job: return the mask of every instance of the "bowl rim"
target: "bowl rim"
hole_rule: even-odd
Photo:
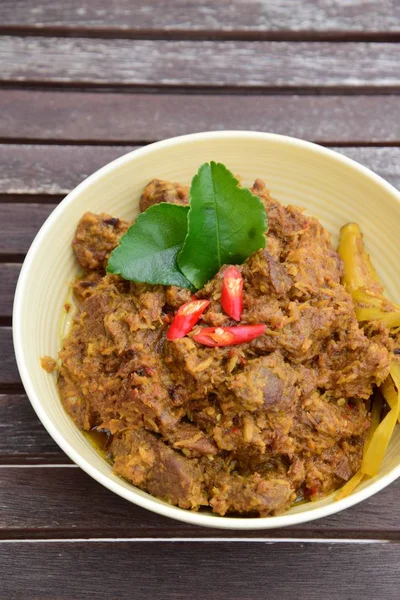
[[[239,518],[217,516],[183,509],[159,501],[149,494],[142,496],[134,488],[128,489],[101,472],[84,458],[58,429],[48,415],[42,404],[25,361],[22,322],[22,307],[31,265],[42,242],[53,225],[62,215],[67,206],[88,187],[123,164],[128,163],[135,157],[150,154],[156,149],[184,145],[189,142],[219,140],[263,140],[267,142],[280,142],[299,149],[305,149],[326,157],[350,167],[377,184],[400,203],[400,192],[376,173],[352,159],[320,145],[297,138],[274,133],[240,130],[222,130],[220,131],[201,132],[168,138],[131,151],[112,161],[96,171],[79,184],[59,203],[46,220],[35,237],[28,251],[20,272],[13,303],[13,340],[18,370],[27,395],[39,419],[49,434],[71,460],[95,480],[114,493],[137,505],[160,515],[191,524],[214,528],[238,530],[257,530],[278,528],[308,522],[334,514],[355,505],[380,491],[400,476],[400,464],[385,475],[358,491],[343,499],[304,512],[265,517]]]

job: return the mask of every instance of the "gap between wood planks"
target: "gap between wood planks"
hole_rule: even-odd
[[[193,30],[183,28],[174,30],[162,29],[158,30],[142,28],[138,30],[128,30],[117,27],[97,27],[41,25],[36,26],[16,25],[0,25],[0,35],[24,37],[56,37],[102,39],[114,39],[168,41],[239,41],[314,42],[336,42],[340,43],[355,42],[396,43],[400,41],[400,31],[345,31],[341,30],[323,31],[310,30],[298,31],[277,31],[265,30],[251,31],[239,28],[234,30],[214,30],[203,28]]]
[[[77,146],[98,147],[115,147],[117,146],[130,148],[133,146],[140,148],[160,141],[159,139],[141,140],[134,139],[130,140],[104,140],[82,139],[78,140],[68,139],[54,139],[26,137],[28,138],[18,137],[11,137],[0,137],[0,144],[25,145],[50,146],[64,146],[73,147]],[[370,142],[349,140],[350,141],[327,140],[323,142],[316,140],[310,139],[306,141],[328,148],[337,147],[342,148],[361,147],[359,148],[389,147],[400,147],[400,140],[382,141],[374,141]],[[26,202],[42,203],[49,202],[58,202],[66,196],[56,194],[51,194],[47,195],[43,194],[34,194],[30,195],[26,194],[8,194],[4,192],[0,194],[0,202],[13,202],[17,203]],[[177,137],[181,135],[191,135],[189,134],[179,134]],[[242,131],[240,129],[231,131]]]
[[[0,91],[10,90],[15,91],[59,92],[64,93],[73,92],[102,94],[107,93],[130,94],[135,93],[144,95],[149,94],[178,95],[186,96],[193,95],[212,96],[241,95],[252,96],[261,94],[267,96],[361,96],[400,95],[400,86],[370,86],[366,85],[357,87],[339,86],[272,86],[233,86],[225,85],[221,87],[197,84],[190,85],[148,84],[139,84],[79,82],[70,81],[66,82],[48,81],[0,81]]]
[[[0,464],[0,469],[22,468],[26,469],[37,468],[79,468],[77,464],[71,463],[51,463],[29,464],[12,464],[14,463],[6,464]]]
[[[123,538],[103,537],[95,538],[52,538],[48,539],[44,538],[20,539],[0,539],[0,544],[28,544],[45,543],[49,544],[60,543],[144,543],[170,543],[174,544],[179,543],[256,543],[273,544],[277,543],[314,544],[348,544],[352,545],[375,544],[397,544],[398,542],[394,540],[379,539],[323,538],[289,538],[291,537],[272,538],[208,537],[190,537],[186,538],[174,537],[145,537]]]
[[[351,96],[400,95],[400,85],[389,85],[383,84],[379,86],[370,85],[354,86],[329,85],[325,86],[313,85],[306,86],[258,85],[240,85],[236,86],[226,85],[219,87],[204,84],[188,84],[184,85],[162,84],[158,83],[153,85],[146,84],[83,82],[69,81],[65,83],[58,81],[31,80],[26,82],[11,79],[7,81],[0,81],[0,90],[43,91],[77,92],[120,93],[143,93],[192,95],[192,94],[213,95],[257,95],[261,94],[270,96],[289,95],[308,96],[312,95],[327,96],[337,95],[344,96]]]

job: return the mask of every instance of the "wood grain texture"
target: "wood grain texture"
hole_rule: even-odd
[[[68,458],[51,438],[39,421],[26,395],[22,394],[0,394],[0,464],[36,463],[41,462],[62,464],[71,462]]]
[[[0,203],[0,253],[9,254],[22,254],[27,251],[37,232],[47,217],[54,208],[55,205],[43,204],[22,204]]]
[[[12,332],[11,327],[0,327],[0,363],[1,367],[0,372],[0,384],[6,385],[13,384],[20,384],[20,379],[16,363],[12,339]]]
[[[11,194],[45,194],[52,195],[66,194],[74,187],[89,175],[109,162],[129,151],[135,147],[104,146],[94,147],[22,145],[0,145],[0,193]],[[34,209],[32,208],[32,221],[37,225]],[[8,227],[10,223],[3,222],[2,217],[0,227]],[[8,219],[13,220],[11,212]],[[18,211],[18,207],[14,209]]]
[[[398,88],[400,81],[400,45],[383,43],[242,42],[138,40],[5,36],[0,38],[0,82],[68,84],[119,86],[185,86],[269,88],[336,88],[357,90],[366,87],[379,91],[383,88]]]
[[[398,512],[398,499],[400,491],[400,481],[396,482],[378,494],[358,505],[340,513],[317,521],[282,529],[242,532],[201,528],[165,518],[140,508],[114,494],[99,484],[78,468],[73,466],[58,467],[54,465],[33,467],[34,466],[1,466],[0,471],[1,505],[0,518],[0,539],[9,538],[18,539],[27,536],[31,538],[84,537],[115,537],[124,538],[148,536],[153,537],[226,537],[275,538],[279,537],[298,538],[330,538],[387,539],[400,542],[400,516]],[[29,509],[27,503],[25,490],[29,490]]]
[[[311,600],[331,600],[335,599],[370,600],[378,598],[397,600],[399,591],[397,574],[400,557],[400,545],[382,544],[330,544],[323,547],[319,544],[299,544],[277,543],[273,544],[219,543],[140,543],[136,542],[110,543],[59,543],[25,544],[24,543],[0,544],[0,558],[3,571],[2,590],[8,600],[18,600],[23,597],[35,600],[72,600],[70,598],[107,600],[111,598],[151,600],[158,598],[165,600],[199,600],[205,598],[216,600],[253,600],[279,597],[285,600],[297,600],[302,597]]]
[[[0,304],[0,317],[11,316],[12,312],[12,307],[15,289],[21,266],[20,264],[6,263],[0,264],[0,279],[1,283]]]
[[[24,141],[35,140],[68,142],[123,143],[149,142],[173,136],[199,131],[222,130],[241,130],[270,131],[327,144],[343,143],[355,145],[361,143],[400,143],[400,96],[393,95],[361,96],[334,96],[214,95],[195,94],[191,95],[132,93],[122,94],[11,90],[0,90],[0,139]]]
[[[138,0],[69,0],[65,2],[56,2],[49,0],[2,0],[0,7],[0,21],[3,26],[29,26],[39,30],[51,27],[75,29],[117,30],[122,33],[148,31],[196,31],[225,32],[238,31],[263,33],[270,32],[334,32],[338,31],[353,32],[400,31],[400,6],[396,0],[381,0],[379,4],[366,0],[301,0],[291,1],[289,8],[287,0],[221,0],[204,0],[200,3],[196,0],[153,0],[149,3]]]

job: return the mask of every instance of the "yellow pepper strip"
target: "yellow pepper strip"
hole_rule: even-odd
[[[383,403],[381,394],[377,393],[374,396],[371,411],[371,419],[370,426],[367,433],[365,441],[363,455],[365,456],[367,449],[380,422],[381,416],[382,407]]]
[[[373,400],[371,412],[371,419],[370,426],[367,433],[364,445],[363,456],[365,456],[367,449],[376,430],[379,424],[382,406],[382,398],[380,394],[376,394]],[[366,476],[361,467],[354,475],[339,491],[335,497],[335,500],[339,500],[350,495]]]
[[[383,297],[379,295],[371,294],[373,293],[367,291],[363,288],[358,288],[351,293],[352,297],[354,301],[361,305],[364,305],[368,307],[375,307],[381,310],[383,302]]]
[[[353,222],[341,227],[338,251],[345,265],[345,271],[342,282],[350,293],[361,287],[365,287],[375,289],[379,288],[380,293],[383,291],[376,272],[368,255],[364,248],[363,237],[359,226]]]
[[[378,320],[382,321],[390,328],[392,328],[400,326],[400,312],[385,312],[373,307],[369,308],[360,308],[356,307],[356,314],[358,322]]]
[[[357,224],[351,223],[341,228],[338,252],[344,262],[345,270],[342,282],[352,297],[356,305],[356,313],[358,321],[382,320],[389,328],[400,327],[400,307],[392,303],[382,295],[383,289],[369,256],[364,249],[363,238],[360,228]],[[371,413],[371,422],[365,441],[361,467],[349,481],[343,486],[335,497],[336,501],[352,493],[365,477],[373,477],[378,473],[397,421],[400,420],[400,364],[393,360],[390,367],[390,375],[381,386],[380,390],[390,407],[390,411],[380,423],[380,417],[382,405],[382,396],[374,397]]]
[[[346,497],[350,495],[359,484],[360,484],[364,477],[364,472],[363,474],[359,469],[353,476],[339,491],[334,498],[336,501]]]
[[[382,321],[390,328],[400,327],[400,306],[395,305],[382,295],[383,287],[380,282],[371,260],[364,247],[362,232],[356,223],[350,223],[341,228],[338,252],[342,259],[345,267],[342,282],[352,297],[356,305],[356,314],[358,322],[378,320]]]
[[[376,429],[367,448],[362,461],[361,470],[363,473],[372,477],[377,475],[397,421],[399,417],[400,405],[400,366],[393,361],[390,368],[390,373],[398,389],[397,398],[391,409]]]
[[[400,306],[395,304],[390,301],[385,297],[383,295],[374,293],[364,288],[358,288],[351,293],[352,297],[355,302],[360,305],[360,307],[364,306],[370,308],[375,307],[384,312],[393,312],[400,311]]]
[[[382,392],[385,398],[391,409],[395,408],[396,399],[396,395],[400,394],[400,366],[397,361],[393,361],[391,365],[390,371],[392,380],[388,377],[382,385]],[[400,407],[399,405],[398,421],[400,424]],[[397,388],[398,392],[396,390],[393,384],[393,380]]]
[[[387,377],[379,388],[385,399],[390,408],[393,408],[397,400],[397,393],[391,377]]]

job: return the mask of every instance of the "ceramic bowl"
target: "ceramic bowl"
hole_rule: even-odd
[[[280,527],[302,523],[338,512],[371,496],[400,476],[400,426],[397,427],[379,474],[361,485],[352,495],[336,502],[333,494],[319,501],[300,505],[279,516],[263,518],[237,518],[217,516],[207,512],[192,512],[172,506],[136,488],[113,474],[111,466],[100,456],[64,411],[57,390],[55,374],[49,375],[40,367],[40,357],[44,355],[56,356],[60,347],[62,310],[71,282],[78,273],[78,266],[70,246],[78,220],[85,211],[104,212],[130,220],[137,214],[140,195],[147,182],[155,177],[188,184],[202,162],[213,160],[225,163],[231,171],[242,176],[244,185],[250,185],[257,176],[264,179],[273,196],[285,204],[290,203],[304,207],[308,214],[317,217],[332,235],[332,241],[336,244],[340,227],[348,221],[357,221],[364,232],[366,245],[389,296],[400,301],[400,278],[397,273],[400,262],[399,226],[400,222],[400,193],[380,177],[361,165],[335,152],[301,140],[273,134],[230,131],[193,134],[161,141],[129,153],[105,166],[77,186],[53,211],[35,238],[24,262],[16,291],[13,316],[15,349],[19,371],[28,396],[39,418],[51,436],[71,459],[98,482],[122,497],[142,507],[168,517],[199,525],[240,530]]]

